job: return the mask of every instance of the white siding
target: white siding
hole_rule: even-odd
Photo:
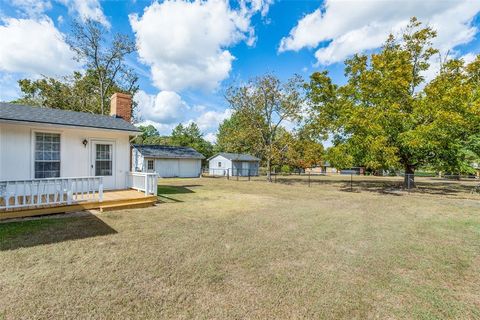
[[[159,176],[164,178],[175,177],[180,177],[184,178],[191,177],[199,177],[201,173],[201,160],[193,159],[156,159],[155,164],[155,169]]]
[[[227,170],[232,168],[232,162],[228,159],[222,156],[218,155],[219,156],[216,156],[210,160],[209,161],[209,170],[210,174],[215,175],[223,175],[222,173],[223,171],[225,176],[227,174]]]
[[[223,169],[226,175],[228,169],[230,175],[243,175],[247,176],[250,169],[250,175],[258,175],[259,161],[232,161],[222,156],[218,155],[209,160],[209,170],[210,174],[215,175],[222,175]]]
[[[132,171],[136,172],[140,171],[141,172],[145,170],[147,168],[144,168],[144,159],[143,157],[137,149],[133,149],[132,154]]]
[[[114,143],[114,173],[112,181],[111,189],[126,189],[126,176],[130,166],[130,152],[129,133],[96,129],[84,129],[49,126],[33,126],[25,124],[14,124],[0,123],[0,180],[18,180],[34,178],[34,132],[52,132],[61,134],[61,158],[60,173],[61,177],[78,177],[95,175],[92,166],[91,142],[95,140]],[[81,142],[86,139],[88,143],[86,147]]]

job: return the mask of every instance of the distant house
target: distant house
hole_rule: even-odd
[[[338,169],[334,167],[332,167],[330,163],[327,161],[323,161],[325,162],[322,162],[318,165],[306,169],[305,171],[314,174],[321,174],[338,173]]]
[[[201,166],[202,160],[206,158],[194,149],[189,147],[185,147],[158,145],[134,145],[132,152],[132,171],[141,172],[156,172],[159,176],[164,178],[171,177],[180,177],[184,178],[191,177],[199,177],[201,174]]]
[[[219,153],[208,159],[209,165],[209,173],[212,175],[219,175],[242,176],[256,176],[258,175],[260,159],[248,154],[226,153]]]

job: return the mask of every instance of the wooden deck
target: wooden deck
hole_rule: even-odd
[[[87,210],[98,210],[102,211],[113,210],[117,210],[131,208],[138,208],[151,206],[155,204],[157,200],[157,197],[153,195],[145,196],[145,193],[130,189],[126,190],[105,191],[103,195],[103,202],[78,199],[76,202],[69,205],[58,205],[37,207],[9,209],[7,210],[0,210],[0,220],[15,218],[27,217],[43,215],[63,213]]]

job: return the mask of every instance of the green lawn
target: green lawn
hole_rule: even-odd
[[[158,207],[121,211],[68,218],[38,220],[0,224],[0,318],[69,318],[258,319],[293,319],[304,318],[339,319],[366,318],[413,319],[480,318],[480,198],[462,199],[433,194],[387,194],[367,188],[350,191],[337,184],[312,184],[312,188],[296,183],[269,184],[261,181],[233,181],[203,178],[196,179],[162,180]]]

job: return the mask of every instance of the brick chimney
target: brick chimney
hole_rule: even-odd
[[[121,118],[128,122],[131,122],[132,114],[132,96],[127,94],[121,93],[114,93],[111,98],[110,115],[112,116]]]

